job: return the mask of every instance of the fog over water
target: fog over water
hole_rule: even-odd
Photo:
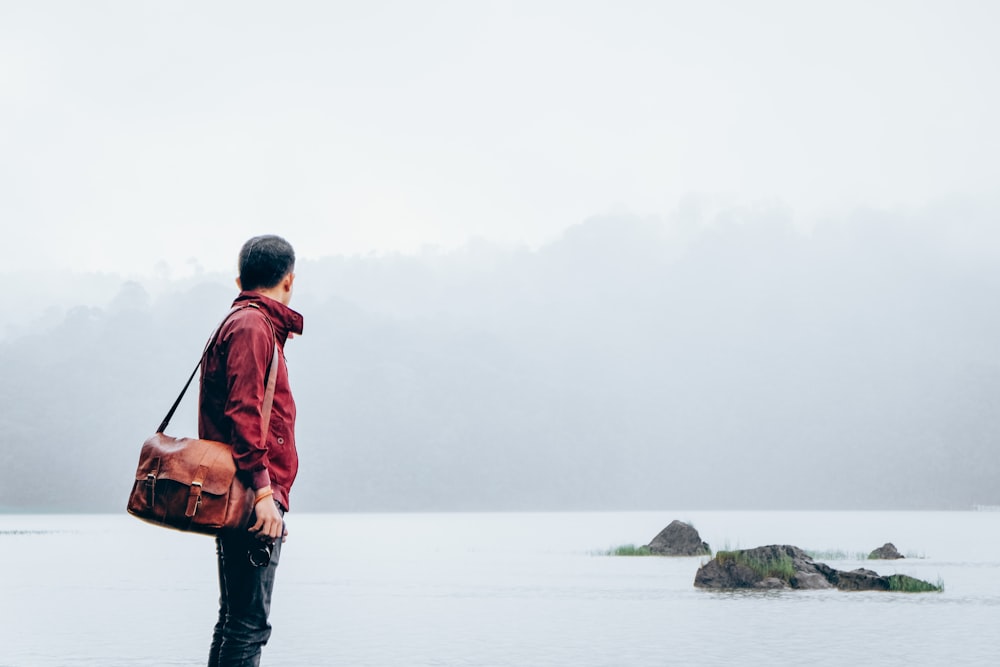
[[[669,220],[606,215],[589,219],[538,250],[474,242],[459,250],[413,256],[339,257],[300,262],[293,305],[306,316],[305,334],[286,346],[299,408],[299,446],[303,464],[294,499],[296,509],[337,510],[749,508],[968,508],[974,504],[998,504],[996,442],[1000,432],[999,314],[991,305],[1000,281],[1000,247],[989,242],[994,210],[958,200],[906,215],[862,210],[804,231],[793,228],[782,209],[710,210],[693,201]],[[229,275],[207,275],[183,281],[124,281],[104,303],[49,311],[36,322],[9,323],[1,344],[6,465],[0,470],[0,505],[9,508],[119,510],[141,441],[153,431],[195,362],[206,337],[236,292]],[[115,283],[108,275],[58,283],[64,302]],[[170,429],[175,434],[194,433],[193,394]]]
[[[606,667],[626,664],[733,665],[996,665],[1000,660],[995,621],[1000,600],[1000,512],[683,512],[714,549],[789,541],[811,550],[829,545],[863,554],[889,537],[911,556],[899,561],[873,561],[842,553],[821,559],[839,570],[863,567],[885,574],[905,574],[945,585],[942,593],[847,592],[838,590],[712,591],[691,585],[704,558],[623,558],[604,555],[609,545],[650,540],[676,512],[509,513],[289,514],[290,537],[281,554],[280,581],[272,606],[273,635],[261,663],[277,667],[342,664],[363,667],[419,667],[499,665]],[[0,664],[37,667],[128,667],[145,664],[202,665],[214,618],[217,576],[211,539],[156,528],[123,515],[1,515],[0,542],[17,577],[3,578],[0,620],[9,633],[0,647]],[[62,630],[48,641],[38,642],[39,619]],[[155,600],[155,604],[134,605],[136,598]],[[78,554],[67,566],[66,553]]]

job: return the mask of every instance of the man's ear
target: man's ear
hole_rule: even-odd
[[[236,277],[235,279],[235,283],[240,291],[242,291],[242,285],[240,277]]]
[[[290,272],[290,273],[286,275],[283,281],[282,286],[286,292],[291,292],[293,285],[295,276],[294,272]]]

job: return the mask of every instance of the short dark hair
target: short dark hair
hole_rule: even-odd
[[[295,262],[295,254],[291,245],[284,239],[275,235],[264,235],[251,238],[243,246],[239,255],[239,274],[242,290],[268,289],[277,286],[285,276],[294,270]]]

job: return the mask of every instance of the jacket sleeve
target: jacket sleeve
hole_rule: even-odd
[[[249,479],[253,489],[260,489],[270,484],[268,453],[266,442],[262,445],[262,412],[267,375],[275,348],[273,334],[263,315],[247,312],[232,319],[231,324],[223,334],[223,340],[226,344],[225,366],[228,393],[224,413],[233,426],[229,441],[232,445],[237,468]]]

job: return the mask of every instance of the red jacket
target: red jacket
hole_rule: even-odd
[[[303,321],[301,315],[278,301],[254,292],[242,292],[234,301],[233,306],[257,306],[242,308],[228,318],[206,350],[202,365],[199,406],[199,437],[232,444],[237,466],[246,483],[256,490],[271,484],[275,498],[287,512],[289,505],[288,494],[299,468],[294,433],[296,409],[289,383],[283,348],[289,334],[301,334]],[[277,379],[266,445],[261,447],[262,405],[275,342],[279,345]]]

